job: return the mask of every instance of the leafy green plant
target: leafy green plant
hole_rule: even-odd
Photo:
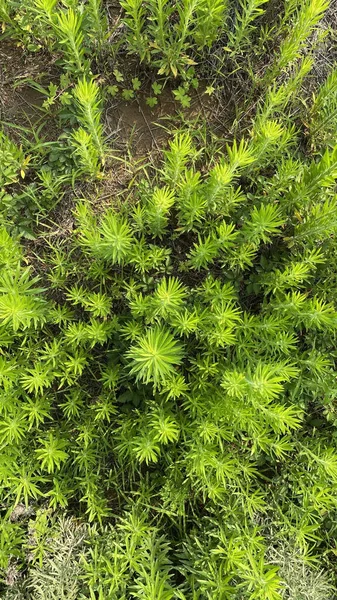
[[[240,7],[241,11],[236,10],[234,30],[229,34],[228,43],[228,47],[231,53],[237,54],[243,50],[246,45],[250,43],[250,38],[255,28],[253,24],[254,21],[263,14],[264,10],[262,7],[263,4],[266,4],[267,0],[249,0],[240,2]]]
[[[2,132],[0,132],[0,158],[1,162],[0,181],[0,186],[3,188],[17,182],[21,176],[22,180],[25,176],[26,171],[29,167],[30,156],[26,157],[24,151],[13,142]]]
[[[154,328],[147,333],[146,337],[140,339],[130,350],[127,356],[131,362],[131,369],[130,373],[136,375],[137,379],[141,379],[146,383],[152,381],[155,387],[166,381],[168,376],[173,370],[175,365],[180,364],[182,357],[182,351],[181,346],[177,343],[169,332],[158,328]]]
[[[316,96],[314,94],[312,106],[310,112],[310,125],[309,125],[312,142],[316,145],[326,144],[333,145],[333,137],[336,130],[337,106],[337,72],[334,68],[328,76],[326,80],[319,90]]]
[[[125,600],[131,598],[159,600],[229,600],[332,599],[337,580],[336,565],[336,330],[337,326],[336,203],[337,162],[334,67],[320,86],[316,67],[324,48],[317,25],[329,16],[327,4],[316,0],[283,3],[186,0],[180,2],[124,0],[120,16],[100,1],[0,0],[7,53],[14,43],[25,58],[25,75],[13,75],[18,90],[28,83],[41,97],[42,108],[35,126],[27,127],[5,115],[1,134],[0,245],[0,596],[9,599]],[[133,118],[132,109],[138,109],[156,150],[147,153],[140,143],[134,156],[132,138],[125,144],[124,110]],[[52,75],[32,83],[28,71],[36,59],[53,62]],[[159,118],[165,135],[157,137],[158,125],[143,107],[145,97],[150,108],[160,102]],[[176,108],[173,98],[188,109],[193,97],[193,111],[165,114]],[[118,129],[110,129],[110,111],[118,111]],[[104,110],[103,95],[115,98]]]
[[[84,56],[84,49],[83,44],[84,38],[82,30],[82,18],[80,14],[75,12],[73,9],[69,8],[68,10],[57,13],[57,21],[55,26],[58,36],[60,45],[66,49],[67,56],[67,60],[70,65],[73,63],[76,69],[81,72],[85,69]]]
[[[157,73],[166,75],[183,76],[187,67],[194,64],[193,53],[195,49],[201,50],[215,41],[224,25],[224,16],[227,5],[223,0],[212,2],[205,0],[185,0],[179,4],[160,0],[152,0],[145,5],[138,0],[123,0],[121,4],[125,12],[124,21],[128,29],[127,39],[130,49],[140,56],[141,61],[151,62],[159,69]]]
[[[97,157],[104,163],[104,153],[103,130],[101,120],[101,101],[99,88],[94,80],[84,78],[79,80],[74,90],[74,96],[78,111],[77,114],[78,120],[87,131],[87,137],[82,133],[82,129],[78,130],[74,135],[74,142],[78,147],[87,145],[87,157],[82,158],[82,165],[84,160],[91,175],[97,168]],[[84,137],[86,137],[86,141],[84,143]]]
[[[108,18],[103,8],[101,0],[89,0],[86,6],[85,16],[89,26],[87,26],[89,38],[95,48],[96,46],[99,53],[103,48],[106,43],[109,36],[108,22]]]
[[[279,54],[274,64],[267,73],[266,77],[268,81],[272,81],[277,76],[285,69],[291,66],[300,55],[305,45],[307,39],[317,24],[322,18],[329,5],[325,0],[310,0],[304,3],[295,14],[294,23],[288,34],[282,42],[280,48]]]
[[[173,93],[177,101],[178,100],[179,101],[182,106],[182,107],[187,108],[189,107],[191,102],[191,98],[183,86],[179,86],[178,90],[173,90]]]

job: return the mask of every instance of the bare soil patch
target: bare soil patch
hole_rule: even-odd
[[[28,79],[39,81],[49,73],[51,72],[51,65],[50,56],[44,53],[38,53],[34,54],[25,52],[23,48],[16,46],[11,42],[6,41],[2,41],[0,47],[0,101],[1,119],[2,121],[24,126],[35,122],[40,116],[39,106],[41,107],[45,97],[24,81]]]

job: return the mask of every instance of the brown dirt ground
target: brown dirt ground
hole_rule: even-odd
[[[39,117],[40,113],[38,109],[45,98],[30,86],[24,83],[20,86],[20,82],[28,78],[33,80],[40,81],[42,73],[47,73],[51,71],[50,57],[43,53],[34,54],[30,54],[26,52],[20,47],[11,42],[6,41],[2,41],[0,45],[0,117],[2,122],[6,122],[26,126]]]

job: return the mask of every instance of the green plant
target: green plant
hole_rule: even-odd
[[[131,348],[127,355],[131,362],[131,368],[130,373],[146,383],[153,382],[154,386],[159,386],[167,381],[167,376],[174,371],[174,365],[180,364],[182,357],[182,350],[180,345],[175,341],[170,332],[163,329],[153,328]]]
[[[163,0],[152,0],[145,5],[138,0],[123,0],[121,4],[125,12],[124,21],[128,29],[127,41],[131,50],[140,56],[141,61],[152,62],[158,69],[159,74],[179,76],[184,76],[187,66],[195,64],[193,53],[197,48],[199,51],[215,42],[224,25],[224,16],[227,5],[223,0],[212,2],[208,0],[185,0],[177,4]]]
[[[280,48],[275,64],[267,71],[266,80],[271,81],[286,69],[290,67],[300,55],[307,39],[317,24],[322,18],[329,5],[328,1],[322,0],[309,0],[301,5],[295,14],[294,23],[288,34],[282,42]]]
[[[80,562],[81,555],[86,553],[84,544],[88,536],[87,528],[71,518],[63,517],[57,520],[50,517],[47,512],[43,512],[31,521],[31,537],[28,549],[34,557],[33,563],[24,582],[24,598],[36,598],[40,600],[77,600],[83,588],[80,578],[83,573]],[[19,594],[20,579],[13,587],[13,594]],[[36,561],[36,553],[39,547],[43,548],[40,561]],[[10,591],[5,598],[12,598]],[[48,534],[49,539],[45,540]]]
[[[25,74],[5,72],[4,101],[11,82],[23,93],[27,84],[40,94],[42,106],[37,122],[26,126],[12,117],[2,101],[0,215],[0,595],[8,600],[126,600],[130,598],[161,600],[331,600],[336,586],[337,428],[336,345],[337,312],[336,215],[337,162],[334,66],[321,85],[317,76],[324,47],[317,25],[330,14],[324,2],[287,0],[283,3],[190,0],[124,1],[121,16],[100,1],[0,0],[6,54],[15,42],[25,59]],[[135,135],[148,128],[155,152],[125,141],[124,109],[129,117],[137,109],[144,121]],[[37,59],[53,62],[52,74],[31,82]],[[152,108],[161,101],[156,116],[165,134],[157,138],[158,124],[143,107],[144,97]],[[174,96],[183,107],[193,103],[193,110],[171,114]],[[118,109],[118,128],[112,133],[110,115]],[[103,106],[104,95],[116,98]]]
[[[65,49],[67,56],[67,61],[71,66],[73,65],[80,72],[84,71],[85,67],[84,56],[84,49],[83,45],[84,37],[82,29],[82,16],[74,11],[73,9],[69,8],[68,10],[57,13],[57,20],[55,27],[58,37],[60,45]]]
[[[191,102],[191,98],[187,93],[187,92],[183,86],[179,86],[178,90],[173,90],[173,93],[175,97],[180,103],[182,107],[187,108],[189,107]]]
[[[250,38],[255,28],[252,23],[263,14],[264,10],[261,6],[269,0],[249,0],[240,2],[241,13],[238,9],[236,12],[234,29],[229,33],[228,40],[228,47],[233,55],[237,54],[242,51],[245,47],[250,42]]]
[[[86,167],[91,175],[97,171],[97,163],[98,157],[104,164],[104,152],[103,129],[101,119],[101,104],[100,91],[98,86],[94,80],[84,78],[79,80],[73,92],[77,108],[77,117],[79,121],[87,131],[87,135],[84,134],[82,128],[75,132],[73,137],[75,144],[79,149],[86,144],[87,148],[87,157],[82,153],[82,164],[87,166]]]
[[[0,181],[0,186],[3,188],[17,182],[20,177],[23,179],[29,164],[30,156],[26,157],[22,147],[18,147],[12,140],[2,132],[0,132],[0,158],[1,162]]]
[[[316,145],[328,144],[333,146],[334,134],[336,130],[337,108],[337,70],[333,69],[328,76],[326,80],[319,89],[318,93],[314,95],[310,113],[310,118],[309,127],[312,143]]]
[[[94,179],[98,177],[101,170],[101,157],[98,149],[94,144],[92,135],[81,127],[73,132],[71,142],[74,148],[74,151],[80,165],[84,173],[86,173]]]
[[[109,36],[108,22],[108,18],[103,8],[101,0],[89,0],[86,8],[85,15],[88,25],[88,35],[91,40],[93,45],[97,47],[99,53],[103,48],[106,43]]]
[[[279,573],[284,583],[285,589],[285,597],[291,600],[315,600],[332,599],[334,591],[329,580],[328,574],[323,571],[318,571],[314,564],[310,564],[304,557],[297,553],[288,544],[283,544],[275,548],[270,548],[270,557],[273,562],[279,565],[280,568]]]

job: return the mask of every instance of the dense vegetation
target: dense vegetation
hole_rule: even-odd
[[[45,600],[333,600],[337,581],[337,386],[336,382],[337,220],[337,80],[333,8],[324,0],[177,0],[122,0],[117,7],[101,0],[0,0],[1,43],[36,61],[51,61],[53,72],[24,80],[43,97],[39,120],[29,125],[3,119],[0,135],[0,491],[0,584],[1,598]],[[165,115],[166,140],[155,151],[133,156],[132,145],[118,147],[118,133],[108,134],[106,111],[111,102],[132,103],[136,112],[141,101],[155,116],[164,93],[173,98],[175,109]],[[71,215],[70,229],[63,226],[63,211]],[[189,112],[197,102],[197,115]]]

